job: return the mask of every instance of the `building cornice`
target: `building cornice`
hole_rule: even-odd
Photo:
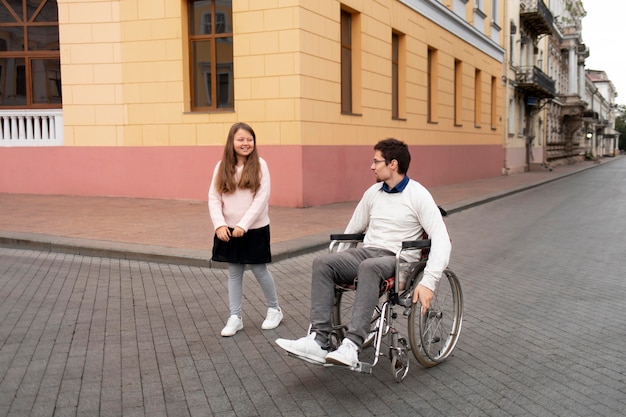
[[[490,39],[484,34],[441,4],[437,1],[409,0],[397,0],[404,4],[446,30],[480,50],[486,54],[500,62],[504,62],[505,51],[502,47]]]

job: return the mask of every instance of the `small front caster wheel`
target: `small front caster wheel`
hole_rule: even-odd
[[[391,369],[395,382],[401,382],[405,378],[408,372],[409,368],[409,358],[407,346],[407,343],[405,339],[399,339],[399,346],[391,351]]]

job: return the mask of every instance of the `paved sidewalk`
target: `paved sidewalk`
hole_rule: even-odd
[[[213,229],[205,202],[195,201],[44,195],[0,194],[0,246],[79,254],[83,255],[151,261],[197,266],[224,266],[210,262]],[[330,234],[343,231],[357,202],[346,202],[323,206],[300,209],[275,207],[270,208],[273,259],[276,261],[322,248],[327,245]],[[556,168],[551,171],[531,172],[433,188],[430,189],[436,201],[451,214],[499,198],[547,183],[620,158],[604,158],[598,163],[588,161]]]

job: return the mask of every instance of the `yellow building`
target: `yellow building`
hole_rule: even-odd
[[[390,136],[408,142],[414,158],[408,175],[429,187],[501,175],[503,167],[503,13],[497,0],[317,0],[22,0],[0,3],[0,192],[122,196],[205,200],[213,167],[220,157],[230,125],[243,120],[255,128],[260,155],[268,161],[272,177],[271,205],[300,207],[356,200],[374,179],[369,170],[375,142]]]

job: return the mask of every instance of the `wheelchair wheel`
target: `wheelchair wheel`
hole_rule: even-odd
[[[352,310],[356,294],[355,290],[341,290],[337,289],[335,293],[335,302],[333,312],[333,329],[330,342],[332,349],[336,349],[341,343],[347,330],[347,326],[351,319]],[[370,326],[370,330],[361,348],[365,349],[373,344],[377,330],[377,322],[381,312],[381,305],[386,300],[387,292],[380,297],[379,302],[373,313]]]
[[[455,348],[461,330],[463,314],[463,303],[461,287],[457,276],[450,270],[446,268],[436,290],[429,309],[426,315],[421,315],[421,306],[419,302],[412,305],[408,321],[411,349],[416,359],[425,367],[433,367],[447,359]],[[414,271],[417,275],[411,287],[414,291],[423,276],[424,265]]]

